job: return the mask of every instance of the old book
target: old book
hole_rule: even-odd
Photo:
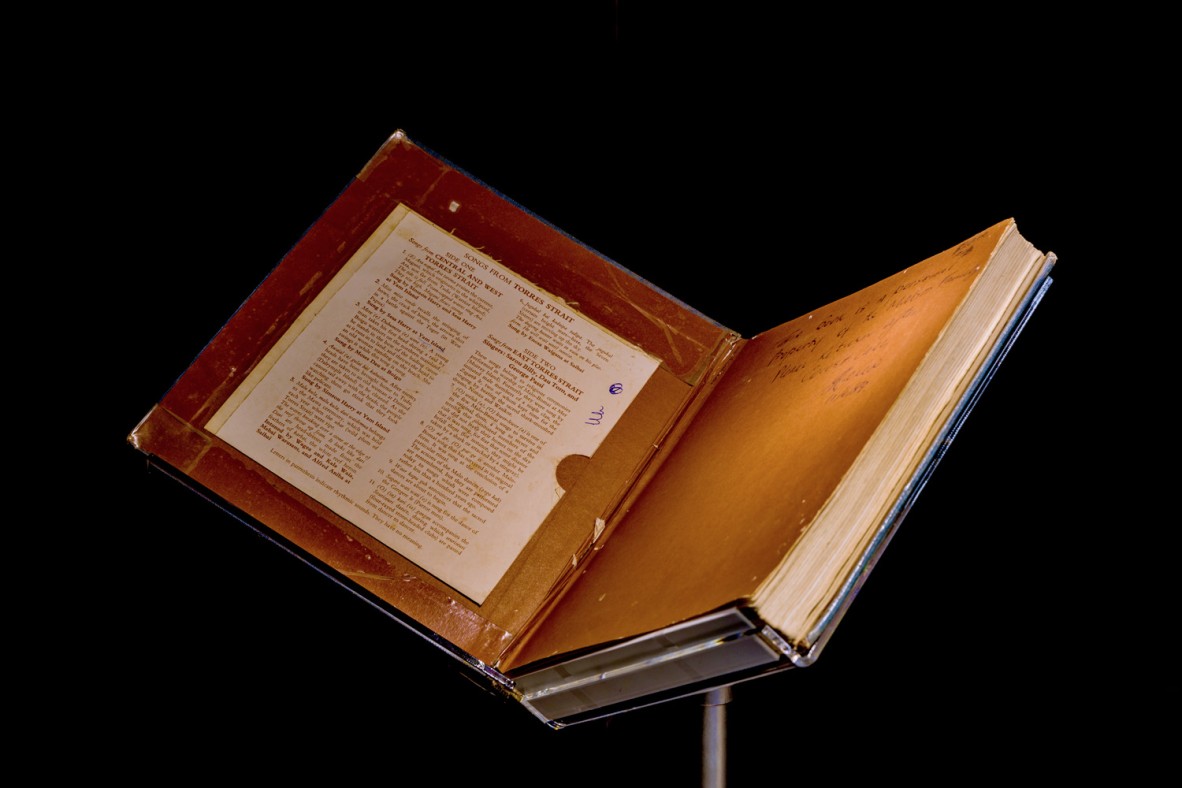
[[[558,727],[808,664],[815,659],[1048,285],[1055,255],[1036,250],[1007,218],[939,254],[752,337],[741,336],[594,251],[399,132],[392,135],[131,432],[128,441],[151,461],[429,641],[548,725]]]

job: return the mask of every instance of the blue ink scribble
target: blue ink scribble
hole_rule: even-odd
[[[605,413],[605,409],[602,405],[598,410],[592,412],[591,416],[585,421],[585,424],[597,426],[601,423]]]
[[[621,383],[613,383],[609,388],[609,392],[614,395],[618,395],[623,391],[623,387]]]

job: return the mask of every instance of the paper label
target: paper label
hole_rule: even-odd
[[[561,496],[554,471],[568,454],[591,456],[655,370],[659,362],[407,208],[400,206],[317,298],[207,426],[211,432],[477,603],[482,603]]]

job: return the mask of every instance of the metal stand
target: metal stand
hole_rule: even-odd
[[[726,781],[726,705],[732,699],[730,686],[706,692],[703,703],[704,707],[702,748],[703,752],[702,788],[724,788]]]

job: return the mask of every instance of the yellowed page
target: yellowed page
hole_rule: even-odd
[[[782,569],[829,501],[940,336],[1011,222],[1003,222],[950,250],[919,263],[862,290],[756,336],[748,342],[660,470],[551,617],[538,630],[517,657],[519,664],[665,627],[736,601],[768,601],[762,589],[773,577],[782,584],[818,582],[808,595],[812,605],[831,599],[834,569],[824,566],[805,578]],[[861,535],[878,523],[850,519],[835,526]],[[821,558],[841,563],[851,558],[847,549]],[[930,435],[927,418],[917,429],[925,437]],[[895,478],[874,480],[894,487]]]

